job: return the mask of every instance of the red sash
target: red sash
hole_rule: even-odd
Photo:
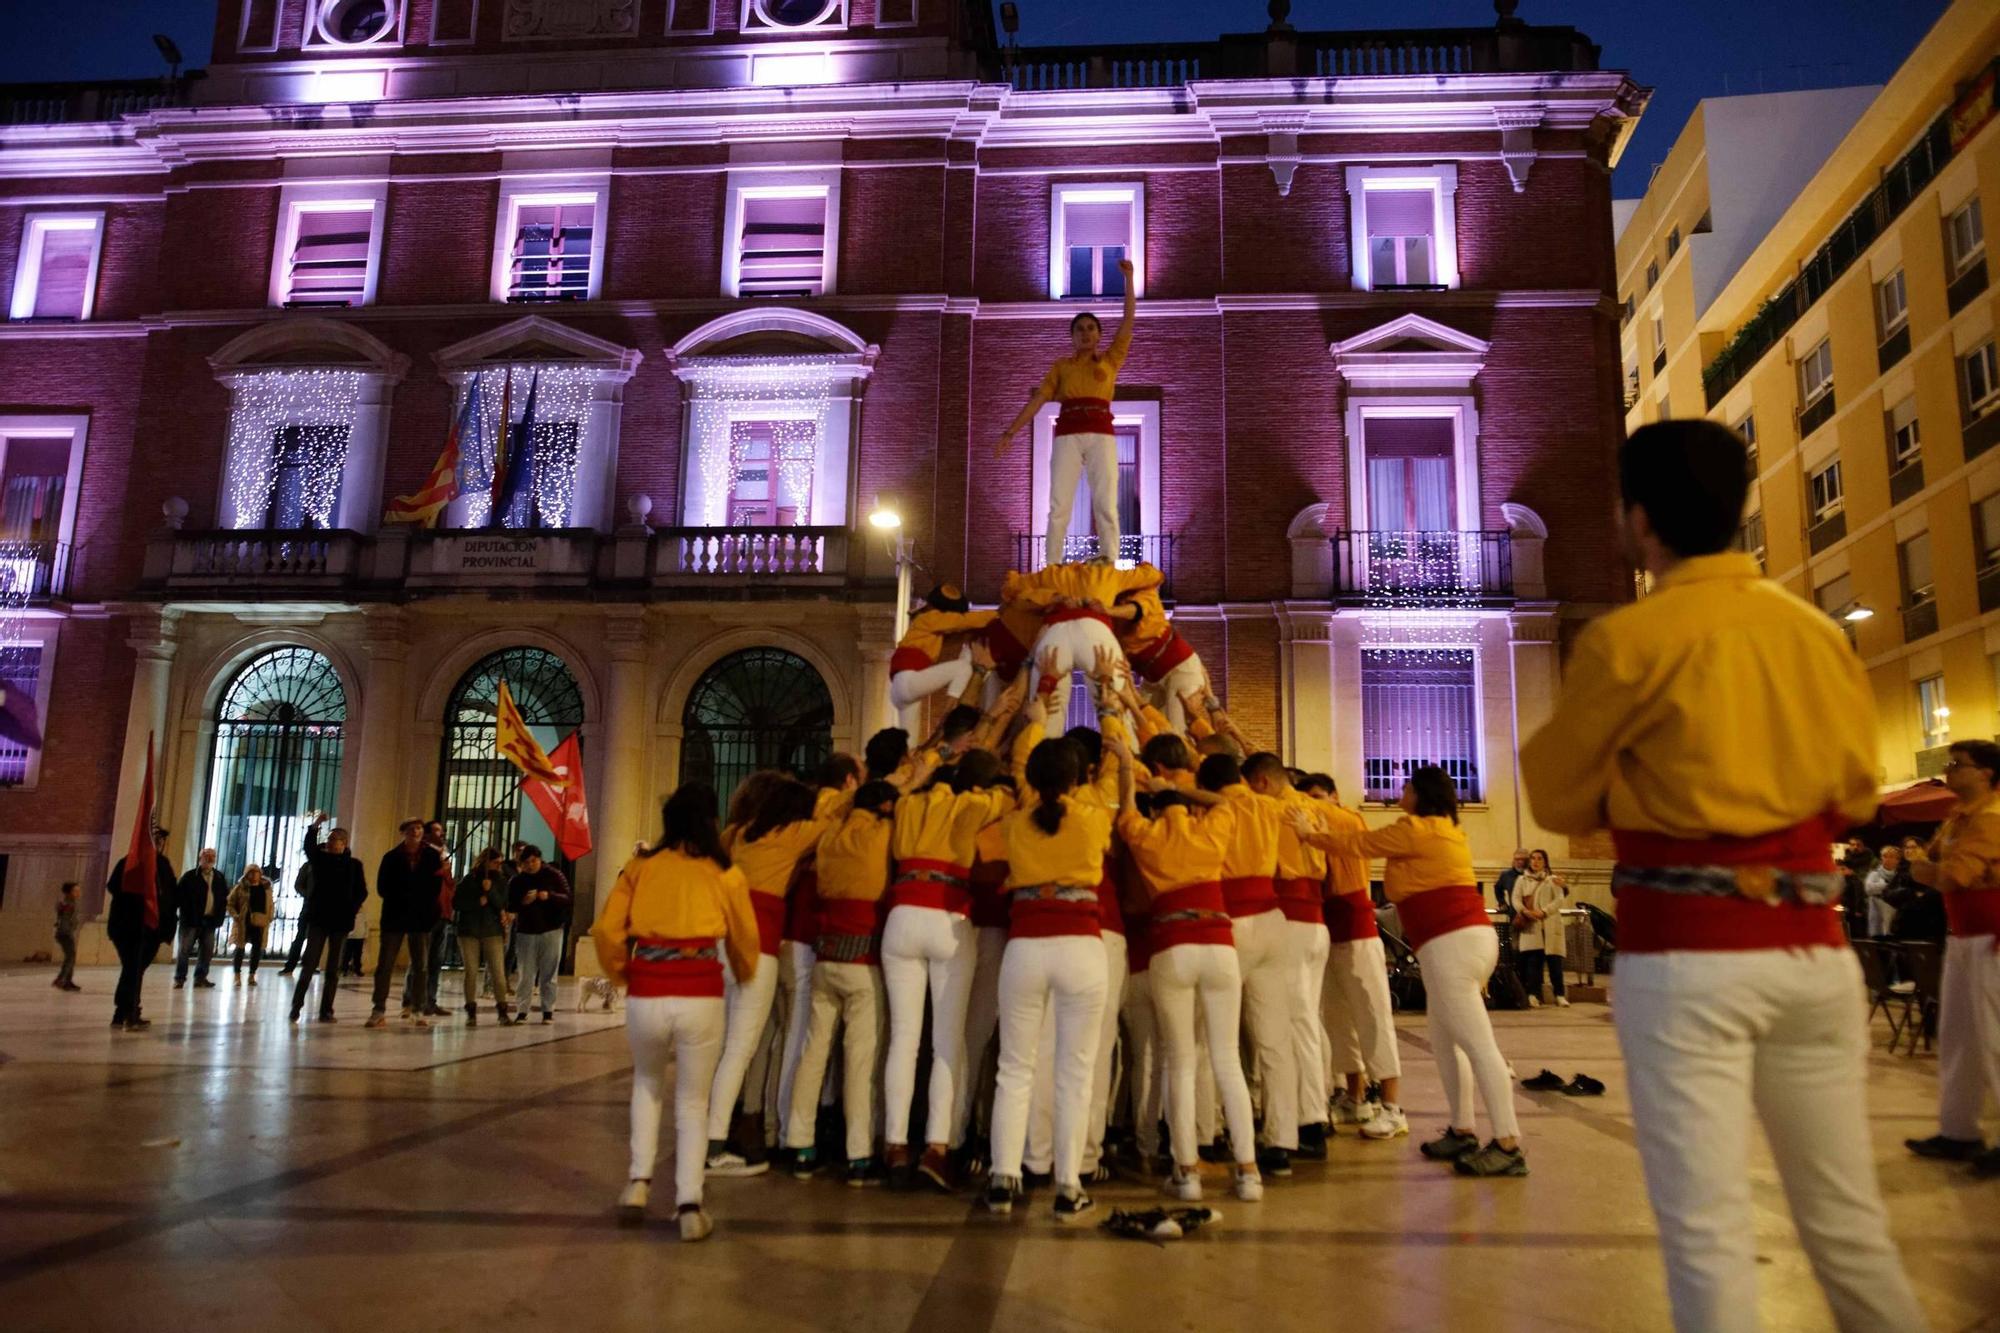
[[[1010,682],[1018,668],[1029,659],[1030,649],[1020,641],[997,616],[987,627],[984,633],[986,647],[994,660],[996,671]]]
[[[2000,936],[2000,889],[1950,891],[1942,893],[1950,935],[1965,938],[1985,936]]]
[[[898,879],[890,888],[888,896],[891,907],[906,906],[929,908],[965,917],[971,911],[973,898],[969,868],[942,861],[915,858],[898,862]]]
[[[1063,401],[1053,432],[1056,437],[1078,434],[1097,434],[1110,435],[1115,433],[1115,422],[1109,400],[1091,398],[1074,398]]]
[[[1192,645],[1170,627],[1156,644],[1128,657],[1135,674],[1149,683],[1156,683],[1195,655]]]
[[[1233,917],[1255,916],[1279,908],[1280,904],[1273,880],[1266,876],[1249,876],[1221,880],[1221,888],[1228,912]]]
[[[907,671],[921,671],[935,665],[935,659],[923,649],[911,647],[899,647],[893,651],[890,661],[891,675]]]
[[[1043,938],[1074,935],[1096,938],[1102,934],[1101,909],[1097,899],[1102,890],[1095,891],[1089,900],[1073,901],[1057,898],[1013,898],[1009,889],[1009,938]]]
[[[1753,837],[1718,837],[1703,839],[1679,839],[1656,833],[1613,830],[1613,841],[1619,863],[1650,868],[1711,865],[1730,866],[1761,866],[1798,873],[1826,873],[1835,869],[1830,845],[1845,826],[1845,820],[1833,813],[1789,827]]]
[[[1380,937],[1374,905],[1368,892],[1329,895],[1325,902],[1326,921],[1332,944]]]
[[[1307,878],[1281,879],[1274,881],[1280,908],[1287,920],[1304,924],[1321,925],[1326,921],[1321,898],[1323,887],[1321,880]]]
[[[1843,948],[1847,943],[1836,905],[1814,906],[1791,902],[1766,904],[1742,898],[1666,893],[1629,884],[1616,886],[1618,945],[1620,954],[1677,951],[1729,951],[1823,946]]]
[[[800,872],[788,896],[784,925],[781,934],[783,942],[796,942],[811,945],[818,935],[817,873],[808,869]]]
[[[1454,886],[1418,892],[1396,903],[1400,920],[1409,945],[1414,950],[1445,934],[1475,926],[1490,929],[1491,925],[1478,889],[1471,886]]]
[[[628,995],[632,998],[684,997],[721,999],[724,994],[724,974],[714,940],[678,940],[647,939],[634,942],[640,946],[685,950],[691,953],[706,953],[707,957],[686,958],[652,961],[634,957],[627,964]]]
[[[1234,936],[1224,898],[1224,886],[1218,881],[1184,886],[1159,895],[1153,902],[1150,930],[1150,950],[1156,954],[1174,946],[1192,944],[1234,946]]]
[[[752,908],[758,925],[760,954],[776,957],[783,938],[787,912],[785,897],[752,889],[750,896]]]
[[[1086,607],[1061,606],[1050,611],[1045,620],[1045,626],[1082,620],[1092,620],[1103,625],[1108,629],[1114,629],[1113,623],[1107,615]]]
[[[1114,933],[1122,936],[1126,934],[1125,922],[1116,886],[1108,876],[1098,887],[1100,931],[1104,933]]]

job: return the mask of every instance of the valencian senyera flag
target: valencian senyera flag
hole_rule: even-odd
[[[559,769],[531,734],[503,678],[498,685],[496,711],[496,748],[499,754],[520,770],[526,779],[535,780],[559,790],[569,786],[570,776]]]
[[[425,482],[414,494],[392,498],[384,515],[385,522],[414,524],[429,528],[436,527],[443,510],[464,491],[467,457],[483,455],[485,426],[481,406],[480,378],[476,375],[471,378],[463,404],[451,427],[443,450]]]

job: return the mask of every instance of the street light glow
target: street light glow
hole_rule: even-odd
[[[873,510],[869,516],[869,523],[875,528],[886,532],[898,530],[902,525],[902,519],[893,496],[878,496]]]
[[[1858,623],[1870,619],[1874,614],[1872,609],[1864,605],[1857,605],[1846,612],[1844,616],[1845,620],[1851,623]]]

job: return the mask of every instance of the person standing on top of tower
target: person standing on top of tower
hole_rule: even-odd
[[[1097,561],[1112,563],[1118,558],[1120,533],[1117,500],[1118,460],[1111,407],[1118,374],[1129,352],[1135,315],[1134,265],[1127,259],[1117,264],[1123,280],[1124,300],[1121,321],[1108,349],[1099,351],[1103,328],[1097,316],[1086,311],[1075,316],[1070,325],[1073,354],[1054,363],[1024,408],[1003,433],[995,448],[995,458],[1006,456],[1016,434],[1029,425],[1042,407],[1052,401],[1060,404],[1049,462],[1049,515],[1046,532],[1046,564],[1067,564],[1065,548],[1079,475],[1088,476],[1098,548]]]

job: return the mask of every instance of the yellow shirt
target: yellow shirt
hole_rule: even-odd
[[[754,975],[759,959],[759,928],[750,903],[748,884],[740,868],[722,869],[706,857],[694,858],[670,849],[628,861],[606,899],[590,931],[604,975],[616,982],[624,982],[631,939],[721,940],[733,975],[746,982]]]
[[[1577,637],[1553,717],[1520,751],[1520,767],[1536,822],[1555,832],[1582,833],[1603,827],[1689,839],[1767,834],[1836,810],[1854,824],[1871,817],[1878,803],[1875,706],[1864,667],[1829,617],[1763,577],[1750,555],[1729,553],[1688,559],[1659,578],[1653,594],[1595,620]]]
[[[1132,334],[1130,321],[1122,321],[1108,348],[1099,352],[1064,357],[1055,362],[1042,381],[1039,392],[1046,399],[1063,402],[1076,398],[1095,398],[1110,401],[1115,397],[1116,378],[1129,353]]]
[[[1128,654],[1136,656],[1156,646],[1172,629],[1157,589],[1145,589],[1124,597],[1125,603],[1138,608],[1139,618],[1128,626],[1121,621],[1117,626],[1121,642]]]
[[[1327,857],[1322,850],[1300,840],[1288,816],[1280,820],[1276,877],[1282,880],[1305,879],[1320,882],[1326,879],[1328,866]],[[1301,811],[1317,826],[1325,826],[1324,803],[1296,789],[1291,789],[1275,799],[1286,816],[1293,809]]]
[[[1014,806],[1013,794],[999,788],[958,794],[944,785],[902,797],[895,806],[893,852],[898,861],[931,860],[969,869],[974,860],[976,839],[981,831],[1008,813]]]
[[[1112,827],[1112,812],[1097,805],[1066,796],[1062,800],[1064,815],[1057,833],[1051,837],[1034,823],[1032,810],[1015,811],[1003,820],[1010,887],[1062,884],[1095,888],[1104,881],[1104,859],[1108,851]]]
[[[1185,806],[1170,807],[1158,817],[1150,820],[1133,813],[1120,814],[1116,827],[1154,897],[1186,886],[1218,882],[1222,878],[1225,855],[1235,833],[1236,813],[1227,805],[1214,807],[1199,815]]]
[[[1095,600],[1109,609],[1120,595],[1160,586],[1163,576],[1160,570],[1148,564],[1140,564],[1126,571],[1109,564],[1079,563],[1052,565],[1031,573],[1009,573],[1003,583],[1002,600],[1035,609],[1044,609],[1065,601],[1084,603]]]
[[[1913,877],[1944,892],[2000,888],[2000,795],[1994,795],[1947,818],[1930,845],[1929,856],[1934,868],[1926,868],[1921,862],[1913,870]]]
[[[1277,800],[1252,791],[1247,785],[1239,782],[1220,789],[1225,804],[1219,808],[1231,810],[1236,816],[1222,874],[1227,879],[1268,878],[1277,875],[1283,808]]]
[[[836,820],[837,812],[813,819],[798,821],[767,832],[753,842],[743,840],[740,830],[731,840],[730,853],[736,865],[743,873],[752,891],[778,897],[785,896],[794,869],[800,858],[813,848]]]
[[[934,663],[942,658],[947,636],[972,633],[983,629],[997,617],[993,611],[972,611],[961,613],[927,610],[914,615],[898,645],[898,651],[912,649],[924,652]]]
[[[1075,790],[1076,795],[1110,812],[1115,812],[1120,806],[1120,760],[1116,752],[1107,747],[1103,752],[1098,775]],[[1010,769],[1015,780],[1020,804],[1026,810],[1040,802],[1026,775],[1028,762],[1034,750],[1046,737],[1040,726],[1024,726],[1016,736],[1010,758]],[[1045,706],[1057,706],[1053,701]]]
[[[816,868],[818,897],[823,900],[879,901],[889,884],[892,822],[867,810],[853,810],[840,822],[823,834],[817,845]]]
[[[1357,821],[1326,836],[1332,845],[1327,848],[1335,857],[1383,858],[1385,862],[1384,891],[1392,903],[1422,892],[1445,887],[1474,886],[1476,882],[1464,828],[1445,816],[1404,816],[1391,825],[1371,831]]]
[[[1329,854],[1327,858],[1329,873],[1328,882],[1330,890],[1337,894],[1367,893],[1370,888],[1367,858],[1357,854]],[[1366,823],[1359,814],[1333,801],[1318,802],[1320,821],[1330,831],[1345,838],[1366,833]]]

